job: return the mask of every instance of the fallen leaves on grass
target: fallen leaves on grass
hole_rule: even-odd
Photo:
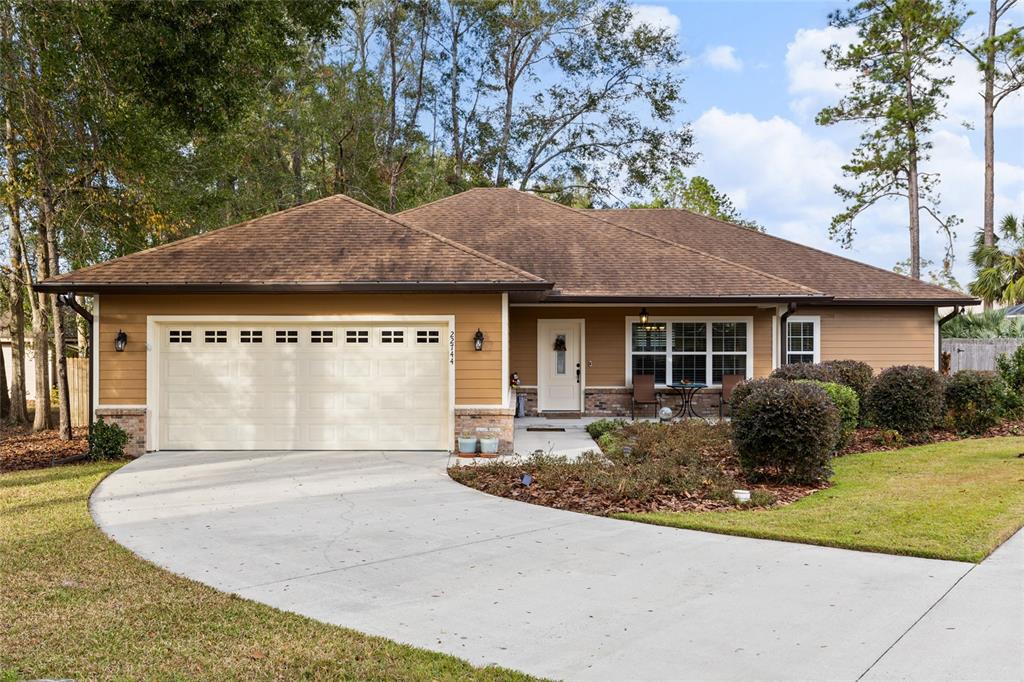
[[[44,467],[50,466],[52,462],[83,454],[88,450],[87,428],[81,427],[73,430],[73,439],[68,441],[61,440],[56,429],[32,433],[5,433],[0,445],[0,471],[11,471]]]

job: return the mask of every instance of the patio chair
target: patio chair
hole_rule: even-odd
[[[732,412],[732,395],[735,388],[746,379],[744,374],[723,374],[722,379],[722,388],[719,406],[720,420],[724,419],[724,409],[727,404],[730,409],[730,417]]]
[[[646,405],[654,405],[656,417],[661,406],[660,401],[660,397],[655,390],[655,379],[654,375],[646,374],[633,375],[633,390],[631,406],[631,411],[632,419],[636,420],[636,407]]]

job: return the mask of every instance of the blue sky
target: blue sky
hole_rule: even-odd
[[[822,48],[851,37],[828,27],[827,14],[843,4],[836,2],[719,1],[713,2],[682,1],[637,3],[638,18],[676,30],[688,60],[681,118],[692,123],[701,160],[690,172],[703,174],[732,197],[745,216],[759,221],[775,234],[890,269],[908,256],[906,201],[894,201],[871,210],[857,221],[858,235],[850,252],[827,238],[828,219],[842,207],[831,187],[842,179],[840,167],[856,143],[858,128],[852,125],[822,128],[812,121],[818,109],[838,99],[837,76],[823,68]],[[942,174],[942,208],[965,219],[958,229],[955,273],[963,284],[973,278],[967,259],[973,233],[981,221],[982,191],[981,105],[973,66],[961,58],[951,67],[958,81],[951,91],[946,120],[934,131],[935,148],[926,169]],[[1024,93],[1018,93],[997,111],[997,218],[1008,212],[1024,215]],[[930,224],[922,225],[923,256],[940,263],[944,244]],[[1017,25],[1024,23],[1023,6],[1010,20]],[[984,11],[979,2],[968,6]]]

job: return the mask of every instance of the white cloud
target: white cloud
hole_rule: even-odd
[[[705,175],[732,198],[745,216],[765,224],[770,233],[889,269],[908,254],[906,201],[894,200],[877,205],[858,218],[853,249],[846,251],[827,237],[831,219],[843,206],[834,193],[833,184],[853,184],[841,174],[841,166],[849,157],[851,141],[841,140],[833,130],[776,116],[764,120],[748,113],[733,113],[714,108],[706,111],[692,124],[702,157],[693,173]],[[974,231],[981,222],[983,167],[980,151],[965,130],[941,129],[934,134],[934,147],[925,168],[941,173],[942,209],[966,219],[959,229],[955,247],[957,258],[956,275],[965,283],[972,277],[967,259]],[[1024,212],[1024,157],[1018,162],[999,162],[996,169],[996,215]],[[922,215],[922,252],[924,257],[940,263],[944,253],[944,242],[927,216]]]
[[[641,4],[633,4],[631,8],[633,15],[630,28],[634,30],[641,24],[650,26],[656,29],[665,29],[672,34],[677,34],[680,27],[680,19],[666,7],[661,5]]]
[[[802,118],[811,118],[823,106],[837,101],[852,79],[850,74],[830,70],[825,67],[824,51],[834,44],[848,45],[855,39],[856,31],[851,27],[843,29],[830,27],[822,29],[799,29],[787,48],[785,63],[789,82],[788,92],[795,96],[791,104],[793,111]]]
[[[709,46],[704,52],[702,56],[703,61],[713,68],[719,70],[738,72],[743,70],[743,62],[736,56],[734,47],[727,45]]]

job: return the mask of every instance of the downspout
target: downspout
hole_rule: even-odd
[[[798,305],[794,302],[788,303],[786,311],[780,316],[780,328],[779,332],[780,336],[779,351],[780,355],[779,362],[780,367],[786,364],[786,359],[787,355],[786,348],[787,341],[786,322],[790,316],[796,312]]]
[[[88,364],[88,414],[87,418],[90,441],[93,429],[94,404],[93,406],[94,390],[94,334],[93,315],[77,302],[73,293],[69,293],[58,294],[57,301],[59,306],[68,306],[87,322],[88,329],[87,342]]]

